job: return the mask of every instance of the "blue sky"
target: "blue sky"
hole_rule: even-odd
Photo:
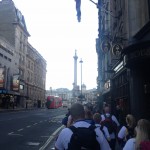
[[[78,63],[77,82],[79,86],[81,82],[81,77],[80,57],[83,61],[82,68],[82,82],[86,85],[88,89],[96,88],[97,66],[97,57],[95,45],[95,40],[98,35],[98,11],[95,5],[88,0],[82,0],[81,7],[81,21],[82,22],[78,23],[76,15],[75,0],[44,0],[40,1],[36,0],[13,0],[17,8],[21,11],[25,18],[27,28],[31,36],[28,40],[31,45],[44,57],[47,62],[46,90],[52,87],[53,89],[60,88],[67,88],[71,90],[73,86],[71,85],[74,81],[74,61],[73,57],[76,49],[77,51],[78,59]]]

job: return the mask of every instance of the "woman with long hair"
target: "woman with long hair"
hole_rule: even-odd
[[[123,149],[124,146],[128,139],[129,140],[131,138],[135,137],[135,130],[136,124],[136,120],[134,116],[130,114],[129,113],[126,117],[126,125],[122,126],[122,127],[118,133],[118,140],[119,144]]]
[[[123,149],[124,150],[150,150],[150,121],[145,119],[140,119],[137,124],[136,131],[136,137],[134,138],[129,139]]]

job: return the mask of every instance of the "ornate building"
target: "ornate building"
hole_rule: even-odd
[[[16,8],[13,1],[11,0],[4,0],[0,1],[0,33],[1,37],[0,39],[2,42],[0,43],[1,47],[1,58],[3,55],[3,58],[8,61],[2,61],[4,60],[0,59],[1,68],[2,71],[4,67],[4,73],[5,71],[4,77],[8,80],[3,80],[5,86],[0,86],[0,90],[2,94],[0,95],[1,99],[6,99],[8,99],[3,101],[9,101],[10,97],[14,97],[17,105],[24,107],[28,105],[33,106],[33,105],[39,103],[39,108],[43,102],[44,104],[45,100],[45,91],[46,69],[46,62],[44,58],[28,43],[28,37],[30,36],[27,30],[25,19],[21,12]],[[8,95],[7,98],[5,98],[6,93]]]
[[[142,117],[150,119],[150,113],[149,109],[150,105],[150,74],[148,70],[150,62],[150,1],[148,0],[121,0],[123,1],[117,0],[98,0],[99,18],[99,33],[98,38],[96,41],[96,47],[98,58],[98,71],[97,86],[98,92],[100,96],[100,100],[106,102],[111,105],[113,111],[115,109],[116,105],[120,105],[121,109],[123,110],[124,114],[131,113],[137,117],[137,119]]]

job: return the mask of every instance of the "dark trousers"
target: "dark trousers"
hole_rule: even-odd
[[[110,140],[109,144],[112,150],[115,150],[116,140],[117,139],[111,139],[111,142]]]

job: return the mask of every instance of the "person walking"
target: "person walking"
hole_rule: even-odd
[[[85,121],[93,125],[95,124],[95,123],[93,119],[93,115],[92,111],[93,109],[92,104],[88,103],[84,105],[85,117]]]
[[[123,149],[124,150],[150,150],[150,121],[145,119],[140,119],[137,124],[136,131],[136,137],[134,138],[129,139],[126,143]]]
[[[104,114],[101,115],[102,120],[100,124],[103,126],[106,126],[108,129],[110,136],[110,140],[109,144],[112,150],[115,150],[116,142],[117,136],[116,138],[116,133],[118,129],[116,128],[119,128],[120,124],[115,116],[110,113],[110,108],[109,106],[105,106],[104,109]]]
[[[95,126],[99,128],[103,133],[106,139],[106,140],[110,142],[110,135],[108,131],[107,127],[103,126],[102,127],[100,123],[101,121],[101,117],[100,113],[96,113],[93,115],[93,119],[95,123]]]
[[[102,132],[97,128],[93,125],[92,125],[85,121],[85,113],[83,105],[79,103],[75,103],[71,106],[70,110],[70,114],[72,117],[73,121],[73,125],[72,125],[68,128],[66,128],[62,129],[62,130],[58,136],[58,137],[55,143],[55,150],[77,150],[82,149],[97,150],[110,150],[110,147]]]
[[[129,113],[126,117],[126,125],[122,126],[122,127],[118,133],[118,141],[121,148],[123,148],[127,140],[131,138],[135,137],[135,130],[136,124],[136,120],[134,116],[130,114]]]

